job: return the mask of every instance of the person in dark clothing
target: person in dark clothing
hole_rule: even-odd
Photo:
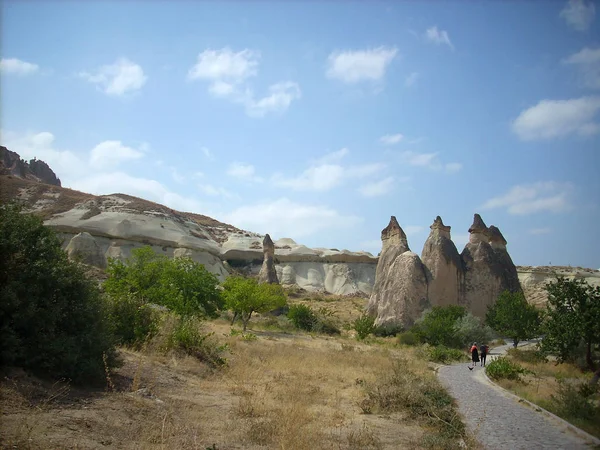
[[[473,370],[474,366],[475,368],[476,363],[480,361],[479,359],[479,355],[477,345],[477,343],[473,343],[470,350],[472,358],[472,366],[468,368],[470,369],[468,370]]]
[[[488,351],[488,346],[484,344],[483,343],[480,347],[480,354],[481,364],[482,368],[486,363],[486,359]]]

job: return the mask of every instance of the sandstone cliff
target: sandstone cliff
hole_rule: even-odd
[[[464,295],[464,272],[463,263],[457,249],[450,236],[450,226],[443,225],[442,218],[438,215],[430,227],[431,231],[424,245],[421,258],[426,270],[428,286],[428,297],[432,306],[436,305],[443,306],[459,304]]]
[[[393,215],[388,225],[381,233],[382,247],[376,271],[375,284],[367,308],[367,312],[376,317],[376,324],[399,323],[409,328],[420,315],[429,305],[427,297],[427,279],[425,269],[418,255],[410,251],[405,234]]]

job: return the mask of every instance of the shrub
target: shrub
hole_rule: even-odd
[[[600,423],[600,406],[597,401],[594,401],[594,397],[598,392],[598,385],[592,385],[585,383],[577,385],[574,383],[563,380],[557,380],[559,384],[557,395],[551,395],[551,402],[556,412],[561,416],[566,418],[586,420],[597,424]]]
[[[466,360],[467,356],[464,351],[448,348],[442,345],[438,346],[430,346],[424,347],[426,351],[427,356],[430,361],[440,363],[447,364],[456,361]]]
[[[357,335],[356,334],[357,339],[362,340],[366,338],[370,334],[374,331],[375,327],[374,322],[375,324],[375,318],[369,315],[365,314],[356,319],[355,320],[352,325],[352,328],[356,331]]]
[[[521,375],[528,373],[532,373],[518,364],[505,357],[498,357],[486,365],[486,374],[491,378],[495,380],[506,379],[520,381],[521,379]]]
[[[508,355],[512,357],[516,361],[535,364],[536,363],[546,362],[547,360],[546,356],[539,350],[525,350],[516,348],[512,348],[508,350]]]
[[[403,327],[400,323],[389,322],[375,327],[373,334],[378,337],[384,337],[395,336],[403,331]]]
[[[457,337],[455,327],[457,320],[466,315],[465,307],[453,305],[443,307],[441,306],[435,306],[429,310],[425,311],[422,316],[413,327],[413,332],[417,334],[422,342],[425,342],[435,346],[439,345],[443,345],[447,347],[461,347],[460,339]]]
[[[474,342],[483,343],[490,342],[493,336],[493,330],[488,326],[483,324],[481,320],[469,313],[457,319],[454,325],[454,330],[457,342],[462,349]]]
[[[287,316],[296,328],[308,331],[312,331],[314,326],[317,321],[316,315],[312,309],[308,306],[300,304],[290,306]]]
[[[115,337],[118,344],[129,346],[139,349],[146,341],[154,336],[159,331],[160,314],[156,309],[133,296],[127,296],[118,298],[107,296],[107,303],[109,306],[109,313],[114,329]]]
[[[434,429],[436,433],[450,439],[458,440],[465,436],[465,426],[457,412],[453,399],[433,375],[417,375],[411,368],[407,360],[402,359],[395,362],[391,373],[381,378],[372,384],[365,383],[366,397],[360,404],[362,411],[371,412],[407,412],[412,419],[423,420]]]
[[[403,332],[398,335],[398,343],[400,344],[412,346],[416,345],[420,343],[420,340],[418,336],[412,331],[405,331],[407,332]]]
[[[0,366],[19,366],[43,375],[69,378],[76,382],[102,381],[105,376],[105,362],[109,368],[117,364],[113,336],[106,305],[101,296],[95,283],[87,279],[82,268],[68,259],[55,232],[49,228],[36,216],[22,213],[22,208],[15,204],[0,206],[0,341]]]
[[[221,355],[223,348],[219,346],[211,340],[215,333],[204,333],[202,330],[202,324],[201,320],[195,317],[184,316],[175,318],[176,323],[172,330],[167,342],[167,346],[164,350],[178,350],[186,354],[191,355],[208,364],[214,367],[218,367],[224,365],[226,361]]]

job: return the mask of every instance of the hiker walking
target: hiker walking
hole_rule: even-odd
[[[472,359],[472,366],[469,367],[469,370],[473,370],[474,366],[475,368],[476,363],[480,361],[479,356],[477,344],[476,342],[472,344],[470,351]]]
[[[480,351],[481,367],[485,366],[486,362],[486,358],[488,353],[489,347],[485,344],[481,344],[479,351]]]

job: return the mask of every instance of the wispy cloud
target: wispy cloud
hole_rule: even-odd
[[[417,72],[412,72],[412,73],[408,75],[405,79],[405,87],[410,87],[414,85],[417,81],[419,77],[419,73]]]
[[[446,45],[454,51],[454,46],[450,40],[448,32],[444,30],[440,30],[437,26],[432,26],[427,29],[425,33],[425,37],[428,41],[438,45]]]
[[[117,166],[124,162],[143,158],[144,154],[142,151],[124,145],[121,141],[111,140],[109,141],[104,141],[93,148],[90,153],[90,165],[95,168],[100,169],[105,169]]]
[[[450,174],[456,173],[462,170],[462,164],[457,162],[443,163],[439,156],[439,152],[426,153],[422,153],[411,151],[404,151],[399,154],[401,162],[413,166],[426,168],[430,170],[438,171],[442,170]]]
[[[80,72],[79,76],[89,82],[96,85],[102,91],[108,95],[117,96],[121,96],[129,92],[139,91],[147,81],[147,77],[144,73],[142,67],[126,58],[119,58],[112,64],[102,66],[94,72]]]
[[[363,185],[358,188],[359,193],[364,197],[373,197],[385,195],[391,193],[394,185],[394,177],[388,177],[379,181],[368,183]]]
[[[35,73],[39,71],[39,67],[37,64],[31,63],[15,58],[2,58],[0,61],[0,73],[7,75],[12,74],[21,76],[28,75]]]
[[[327,65],[326,76],[332,79],[336,79],[348,84],[352,84],[364,81],[380,81],[385,77],[386,70],[389,65],[397,55],[397,48],[378,47],[378,48],[363,50],[351,50],[331,53],[328,58]]]
[[[404,138],[403,134],[398,133],[397,134],[387,135],[382,136],[379,140],[382,144],[387,145],[393,145],[401,142]]]
[[[570,183],[544,182],[537,182],[537,183],[513,186],[508,192],[500,196],[492,198],[485,202],[482,208],[488,210],[492,209],[505,208],[508,213],[514,215],[524,215],[542,212],[560,213],[569,210],[569,197],[574,189]]]
[[[592,89],[600,89],[600,48],[593,49],[586,47],[580,51],[566,58],[561,62],[564,64],[575,66],[580,72],[584,85]]]
[[[301,91],[298,83],[291,81],[281,81],[270,85],[265,96],[257,97],[249,84],[250,79],[257,76],[259,63],[261,56],[259,52],[248,49],[235,52],[228,47],[219,50],[207,49],[199,54],[196,63],[188,72],[187,78],[191,81],[199,80],[209,82],[208,92],[215,97],[224,99],[243,105],[248,116],[260,119],[270,113],[282,113],[289,108],[292,102],[301,98]]]
[[[256,175],[254,165],[237,162],[232,162],[227,171],[227,175],[240,180],[250,182],[261,182],[264,180],[262,178]]]
[[[211,161],[215,160],[215,158],[212,152],[206,147],[201,147],[201,151],[207,159]]]
[[[600,131],[600,124],[595,121],[595,117],[600,108],[600,97],[594,96],[588,96],[575,99],[563,100],[542,100],[536,105],[522,111],[512,124],[512,128],[519,138],[526,141],[558,138],[573,134],[585,136],[595,134]]]
[[[594,19],[595,15],[595,6],[593,2],[584,0],[569,0],[561,11],[559,16],[565,20],[570,27],[578,31],[587,31]]]

